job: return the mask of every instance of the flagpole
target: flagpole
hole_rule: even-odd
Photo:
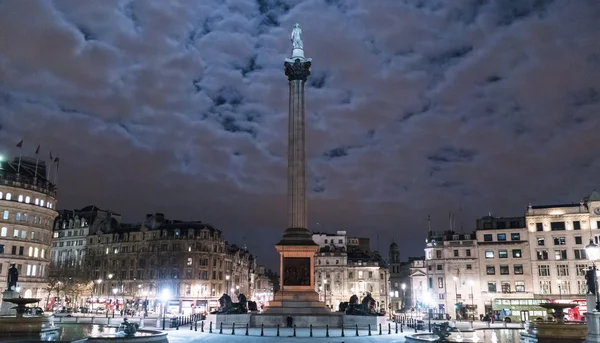
[[[18,167],[17,174],[18,174],[20,173],[21,159],[22,156],[20,154],[19,158]]]
[[[21,155],[21,150],[23,143],[23,139],[21,139],[21,141],[16,145],[19,149],[20,153],[18,165],[17,174],[17,176],[20,172],[21,161],[22,153]]]
[[[36,162],[34,178],[35,180],[37,177],[37,173],[38,167],[39,157],[38,153],[39,154],[40,145],[38,145],[38,146],[35,153],[36,155]]]

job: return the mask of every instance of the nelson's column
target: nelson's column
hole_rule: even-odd
[[[280,255],[280,290],[274,297],[265,312],[269,314],[291,314],[302,315],[310,322],[310,314],[331,314],[323,302],[319,302],[319,296],[314,287],[314,256],[320,247],[313,241],[311,232],[307,228],[306,166],[305,139],[305,83],[310,73],[311,59],[305,58],[300,26],[296,23],[290,37],[293,44],[292,57],[286,59],[284,63],[285,73],[289,81],[289,107],[287,188],[288,227],[284,233],[283,238],[275,246]]]

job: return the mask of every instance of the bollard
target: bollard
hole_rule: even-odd
[[[359,336],[358,325],[357,323],[356,326],[356,336]]]
[[[246,323],[246,328],[245,335],[248,336],[249,334],[249,325],[250,324]]]
[[[507,323],[508,322],[504,321],[504,328],[507,328]]]
[[[329,336],[328,323],[326,326],[326,337],[330,337]]]
[[[277,324],[277,328],[276,335],[278,338],[280,335],[280,324]]]
[[[293,327],[293,337],[296,337],[296,324],[294,324]]]
[[[391,334],[391,323],[388,323],[388,334]]]
[[[261,324],[261,331],[260,336],[264,336],[264,324]]]
[[[212,321],[210,321],[209,326],[209,333],[212,333]]]
[[[179,330],[179,328],[181,321],[181,317],[177,318],[176,319],[176,324],[175,322],[176,330]]]
[[[418,327],[418,325],[414,325],[415,333],[417,333]]]
[[[382,327],[380,322],[379,325],[379,335],[382,335]]]
[[[432,331],[431,326],[431,322],[429,322],[428,326],[428,330],[431,334]]]
[[[198,331],[198,327],[197,323],[199,322],[195,321],[194,324],[194,331],[198,332],[196,331]]]
[[[202,321],[201,324],[201,332],[204,332],[204,321]]]
[[[371,324],[368,324],[368,336],[371,336]]]
[[[344,326],[342,323],[341,332],[341,337],[345,337]]]
[[[232,333],[230,334],[235,335],[235,321],[232,326]]]
[[[222,334],[223,332],[223,321],[222,323],[221,321],[220,326],[219,334]]]
[[[194,327],[193,323],[190,323],[190,331],[194,330],[193,329],[193,325]]]
[[[310,324],[310,333],[309,331],[310,336],[308,337],[313,337],[313,332],[312,327],[313,329],[312,324]]]

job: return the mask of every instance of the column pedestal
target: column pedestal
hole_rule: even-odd
[[[596,312],[587,312],[586,317],[587,315],[588,334],[586,337],[586,343],[600,343],[600,313]],[[589,308],[588,306],[588,310],[592,310]]]

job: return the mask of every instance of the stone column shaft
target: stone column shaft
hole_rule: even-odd
[[[304,80],[289,80],[289,98],[288,149],[288,228],[307,228],[307,210],[306,187],[306,157],[305,134]]]

